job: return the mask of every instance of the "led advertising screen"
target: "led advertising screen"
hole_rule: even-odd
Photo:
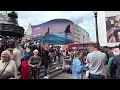
[[[106,17],[106,25],[107,39],[108,44],[109,43],[116,42],[120,42],[120,16],[112,16],[110,17]]]
[[[73,38],[74,30],[73,32],[74,28],[74,23],[68,20],[64,19],[55,19],[50,21],[49,21],[39,25],[36,25],[32,27],[32,39],[35,40],[42,40],[45,42],[43,43],[54,44],[61,44],[61,45],[73,43]]]

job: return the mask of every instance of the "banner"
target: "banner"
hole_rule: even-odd
[[[108,44],[109,43],[116,42],[120,42],[120,15],[118,16],[116,16],[106,17],[106,25],[107,39]]]

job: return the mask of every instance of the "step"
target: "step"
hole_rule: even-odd
[[[52,63],[51,62],[50,67],[52,66],[56,66],[57,65]],[[43,67],[42,65],[40,68],[41,70],[45,68]],[[60,64],[63,64],[61,61]]]
[[[50,75],[49,79],[52,79],[58,75],[62,73],[62,69],[60,70],[59,70],[55,72]],[[39,79],[44,79],[44,77],[43,77]]]
[[[51,70],[57,67],[56,66],[56,65],[49,67],[49,70]],[[44,67],[41,71],[40,69],[40,73],[43,73],[44,71]],[[62,67],[62,64],[59,65]]]
[[[50,79],[52,79],[56,76],[57,76],[62,73],[62,70],[60,70],[54,73],[50,76]]]
[[[49,71],[49,75],[51,76],[52,74],[58,71],[62,70],[62,68],[58,69],[53,69]],[[40,79],[44,77],[44,73],[41,73],[39,76]]]

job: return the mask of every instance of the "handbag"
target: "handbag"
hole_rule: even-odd
[[[9,61],[3,70],[0,75],[0,79],[8,79],[12,77],[13,78],[14,78],[14,74],[10,72],[7,72],[3,74],[3,73],[10,62],[11,61]]]
[[[15,78],[14,74],[10,72],[5,72],[7,73],[2,74],[0,78],[0,79],[4,79]]]

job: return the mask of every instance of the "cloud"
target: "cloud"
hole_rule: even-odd
[[[72,21],[77,24],[82,23],[83,23],[83,17],[74,18],[74,17],[70,19]]]

